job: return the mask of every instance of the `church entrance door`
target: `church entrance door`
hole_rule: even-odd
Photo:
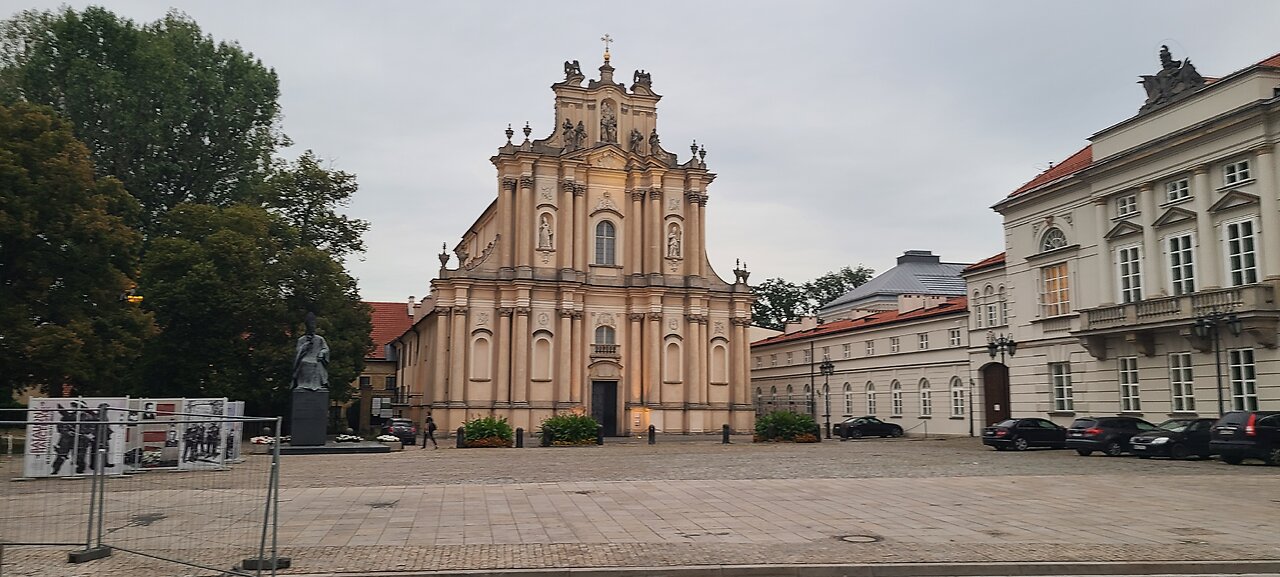
[[[609,436],[615,436],[619,435],[618,428],[617,391],[618,387],[617,381],[592,381],[591,416],[603,427],[604,435]]]

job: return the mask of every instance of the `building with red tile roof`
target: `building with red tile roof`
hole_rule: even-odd
[[[400,416],[407,402],[398,386],[396,374],[398,362],[392,343],[406,331],[412,323],[409,305],[402,302],[365,302],[370,308],[372,329],[371,336],[373,345],[364,358],[364,368],[353,384],[353,388],[358,391],[358,396],[344,406],[350,427],[366,434],[378,431],[382,423],[387,419]]]

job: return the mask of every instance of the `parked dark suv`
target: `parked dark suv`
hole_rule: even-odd
[[[1220,455],[1221,460],[1230,464],[1239,464],[1246,458],[1260,459],[1271,465],[1280,465],[1280,411],[1233,411],[1225,414],[1214,424],[1211,434],[1210,445],[1213,451]]]
[[[1100,451],[1109,456],[1119,456],[1126,452],[1131,452],[1129,444],[1130,438],[1139,433],[1156,429],[1156,426],[1142,419],[1134,417],[1118,416],[1114,417],[1085,417],[1076,419],[1067,430],[1066,448],[1075,449],[1080,456],[1089,456],[1095,451]]]

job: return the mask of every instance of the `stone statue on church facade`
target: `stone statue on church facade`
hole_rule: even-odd
[[[679,227],[673,224],[670,228],[667,238],[667,258],[681,258],[681,233]]]
[[[544,213],[541,216],[538,231],[538,244],[537,248],[541,250],[549,250],[554,248],[554,236],[548,215]]]
[[[1154,75],[1143,75],[1141,82],[1147,94],[1147,98],[1138,114],[1146,113],[1190,94],[1204,85],[1205,81],[1188,59],[1180,62],[1174,60],[1167,46],[1162,46],[1159,54],[1162,68]]]
[[[601,130],[600,142],[611,143],[617,143],[617,123],[616,114],[614,110],[614,105],[612,101],[607,100],[602,103]]]
[[[637,129],[633,128],[629,136],[629,142],[628,147],[629,151],[636,154],[640,154],[642,145],[644,138],[643,134]]]

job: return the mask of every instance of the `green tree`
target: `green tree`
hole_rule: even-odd
[[[216,42],[187,17],[175,11],[156,22],[140,26],[98,6],[79,11],[25,11],[0,25],[0,98],[46,104],[72,121],[77,136],[90,147],[99,174],[116,176],[141,205],[135,225],[149,235],[165,211],[184,202],[221,205],[252,200],[269,168],[272,153],[285,139],[277,130],[279,89],[276,74],[235,43]]]
[[[799,285],[780,278],[769,279],[752,288],[756,298],[752,309],[753,323],[758,326],[782,331],[787,323],[815,313],[818,309],[849,291],[867,282],[874,274],[873,270],[860,265],[855,268],[847,266],[836,271],[832,271]]]
[[[337,212],[337,208],[347,206],[358,188],[355,176],[349,173],[323,168],[312,150],[308,150],[293,163],[277,162],[266,182],[266,204],[297,231],[301,245],[313,246],[338,258],[364,250],[362,237],[369,227],[367,221],[352,219]]]
[[[856,269],[848,266],[843,267],[837,271],[832,271],[802,285],[802,289],[812,304],[812,310],[815,311],[830,302],[838,298],[853,289],[866,283],[875,274],[872,270],[860,265]]]
[[[95,177],[88,149],[74,138],[70,124],[44,109],[25,104],[0,105],[0,394],[10,394],[25,387],[35,387],[47,394],[60,394],[62,384],[71,384],[78,394],[116,394],[124,391],[130,381],[130,370],[153,326],[149,316],[121,298],[133,285],[141,237],[127,225],[139,208],[116,179]]]

